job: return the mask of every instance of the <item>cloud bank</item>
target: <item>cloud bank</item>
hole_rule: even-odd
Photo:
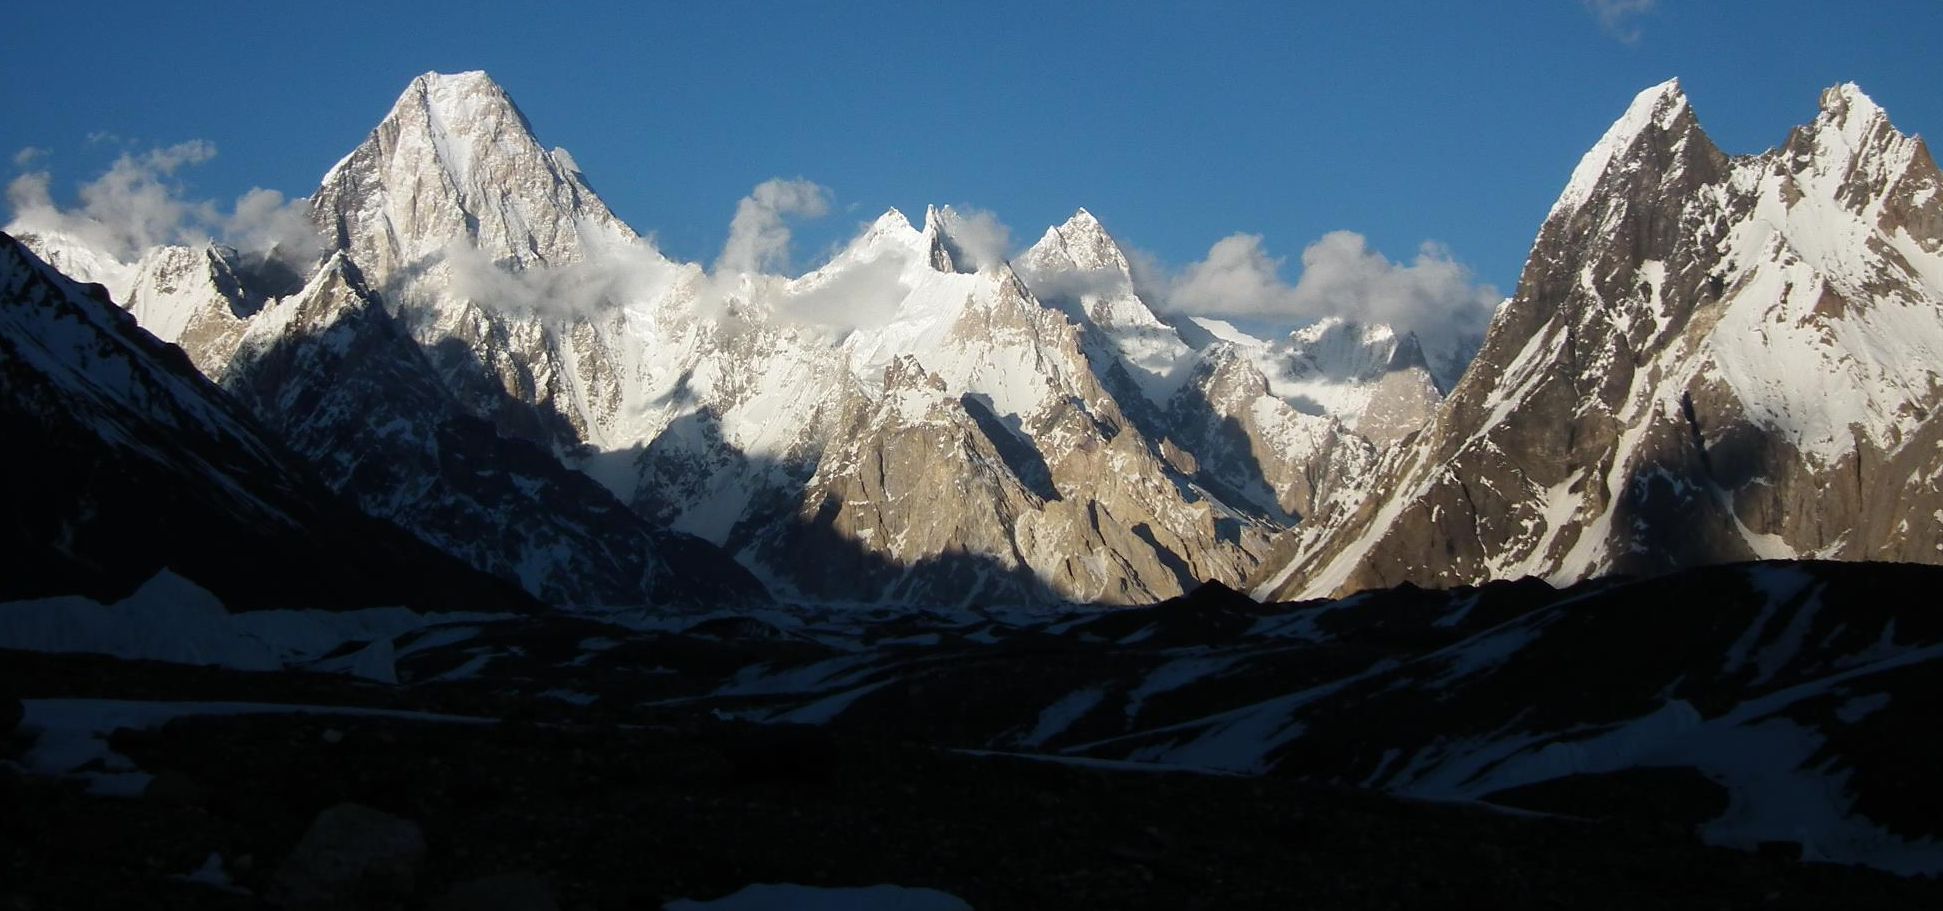
[[[582,261],[516,271],[503,267],[468,242],[454,242],[444,250],[444,261],[451,275],[451,290],[463,299],[504,313],[559,318],[585,317],[631,302],[657,300],[682,278],[683,268],[660,254],[648,241],[614,236],[611,241],[591,247]],[[599,236],[593,226],[586,226],[583,236]]]
[[[1166,284],[1160,298],[1168,310],[1187,315],[1211,316],[1291,326],[1331,317],[1383,324],[1427,338],[1481,336],[1502,297],[1495,287],[1475,281],[1472,272],[1439,244],[1425,243],[1410,263],[1394,263],[1368,247],[1366,238],[1352,231],[1330,232],[1302,252],[1300,278],[1291,286],[1279,276],[1285,260],[1268,254],[1259,235],[1237,233],[1215,243],[1206,258],[1189,266]]]
[[[201,139],[119,156],[105,173],[79,186],[77,206],[63,208],[52,199],[52,172],[45,170],[31,171],[15,178],[7,187],[7,201],[12,213],[8,232],[64,233],[121,261],[132,262],[149,249],[162,244],[219,241],[245,252],[266,253],[274,250],[291,259],[313,259],[324,247],[300,200],[287,200],[277,191],[254,188],[240,197],[226,214],[212,201],[187,199],[175,175],[183,169],[206,162],[216,155],[215,145]],[[39,161],[43,153],[30,147],[15,155],[16,165],[24,167]]]

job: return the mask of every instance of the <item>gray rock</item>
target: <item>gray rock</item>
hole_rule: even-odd
[[[1943,261],[1943,177],[1921,140],[1896,132],[1884,113],[1851,85],[1828,90],[1815,123],[1796,129],[1781,148],[1732,158],[1712,145],[1676,82],[1648,90],[1592,154],[1545,222],[1513,299],[1501,308],[1475,361],[1427,429],[1383,463],[1362,502],[1298,533],[1289,558],[1257,575],[1256,595],[1299,599],[1411,583],[1444,587],[1528,574],[1566,582],[1611,573],[1652,574],[1709,563],[1790,557],[1936,562],[1943,557],[1943,421],[1943,380],[1929,352],[1943,334],[1943,293],[1929,276]]]
[[[321,812],[274,877],[269,895],[271,902],[295,909],[322,909],[356,907],[372,901],[405,897],[413,892],[428,849],[422,831],[416,823],[358,804],[340,804]]]

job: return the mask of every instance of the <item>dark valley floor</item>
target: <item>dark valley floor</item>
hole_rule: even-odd
[[[561,908],[652,908],[681,897],[713,899],[754,883],[932,887],[981,909],[1049,907],[1934,907],[1943,894],[1935,873],[1939,791],[1930,778],[1943,630],[1924,608],[1943,570],[1899,565],[1804,563],[1719,567],[1641,582],[1603,581],[1560,591],[1530,581],[1445,593],[1404,588],[1339,602],[1261,606],[1217,587],[1150,608],[1110,613],[713,614],[680,622],[508,615],[437,618],[384,643],[352,642],[300,669],[252,672],[76,654],[6,652],[0,679],[26,706],[5,783],[6,898],[16,907],[255,907],[272,898],[299,906],[290,869],[318,815],[349,803],[416,829],[424,844],[407,877],[364,875],[332,887],[354,907],[499,907],[437,903],[488,876],[508,895],[539,889]],[[238,892],[187,880],[200,869]]]

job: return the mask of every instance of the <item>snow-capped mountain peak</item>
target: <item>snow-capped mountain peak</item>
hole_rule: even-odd
[[[1083,207],[1061,225],[1048,228],[1040,240],[1021,259],[1030,269],[1038,271],[1073,270],[1115,272],[1131,281],[1130,265],[1123,251],[1101,223]]]
[[[922,232],[931,265],[939,271],[973,273],[1005,265],[1004,238],[994,232],[992,225],[964,216],[951,206],[927,206]]]
[[[1373,483],[1387,493],[1304,538],[1317,546],[1271,578],[1282,595],[1402,582],[1445,586],[1535,574],[1563,583],[1612,572],[1652,573],[1708,562],[1814,557],[1933,561],[1938,552],[1943,483],[1939,389],[1943,391],[1943,178],[1921,141],[1897,132],[1877,105],[1852,84],[1823,92],[1818,117],[1768,153],[1728,157],[1711,143],[1673,82],[1645,91],[1587,157],[1538,237],[1515,297],[1499,310],[1482,352],[1428,428]]]
[[[842,251],[823,267],[805,276],[805,280],[818,275],[832,275],[851,265],[876,261],[888,256],[915,258],[929,253],[934,235],[929,232],[928,218],[926,232],[915,228],[901,211],[891,207],[876,219]]]
[[[1575,211],[1592,195],[1610,167],[1617,161],[1624,167],[1627,156],[1642,136],[1650,131],[1673,132],[1684,114],[1691,121],[1688,101],[1678,79],[1674,78],[1644,90],[1637,95],[1624,113],[1583,157],[1551,211],[1551,218],[1567,211]]]
[[[582,260],[590,246],[616,238],[632,240],[634,235],[586,184],[569,156],[556,154],[538,141],[527,121],[502,88],[482,71],[449,75],[429,73],[414,79],[366,141],[328,172],[312,202],[313,216],[327,237],[351,252],[374,281],[382,285],[395,273],[440,261],[455,242],[476,248],[493,262],[516,269]]]

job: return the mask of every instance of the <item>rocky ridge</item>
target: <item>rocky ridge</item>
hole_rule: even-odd
[[[1286,598],[1410,582],[1441,586],[1531,575],[1562,581],[1756,558],[1818,557],[1935,562],[1943,551],[1943,464],[1934,412],[1943,399],[1937,364],[1943,361],[1943,178],[1923,141],[1897,132],[1881,109],[1852,84],[1827,90],[1815,122],[1795,130],[1783,146],[1758,155],[1728,156],[1710,142],[1676,81],[1644,91],[1580,165],[1540,232],[1515,297],[1500,310],[1478,357],[1415,443],[1389,452],[1371,487],[1388,492],[1303,529],[1293,556],[1258,576],[1257,594]]]
[[[1351,430],[1356,414],[1312,414],[1271,386],[1257,362],[1158,316],[1134,288],[1130,261],[1096,218],[1082,210],[1012,264],[976,261],[951,209],[929,209],[921,227],[890,211],[825,267],[798,278],[716,272],[666,259],[614,217],[564,154],[542,147],[506,94],[482,73],[417,78],[367,141],[331,170],[309,204],[320,230],[417,349],[459,411],[488,421],[499,435],[538,445],[597,480],[647,521],[721,545],[785,596],[873,601],[921,591],[1138,603],[1180,594],[1207,577],[1238,583],[1256,567],[1277,531],[1355,490],[1377,449]],[[245,337],[256,351],[299,343],[314,321],[279,319],[296,287],[269,292],[231,250],[167,246],[130,268],[129,307],[212,377],[227,377]],[[932,498],[922,511],[869,500],[892,476],[979,492],[963,505]],[[328,396],[337,376],[294,370],[273,374],[300,391],[277,392],[251,380],[259,408],[290,395]],[[920,408],[886,385],[887,370],[909,357],[899,371],[936,377],[915,387],[932,400]],[[934,411],[964,432],[947,438],[904,419]],[[1375,422],[1402,430],[1413,411],[1375,408]],[[348,426],[316,437],[341,446],[361,433]],[[454,542],[458,531],[417,525],[421,537]],[[305,453],[325,464],[354,456],[328,447]],[[1378,371],[1355,382],[1401,383]],[[422,364],[377,373],[416,376]],[[826,567],[874,567],[837,577]]]
[[[0,422],[9,428],[11,470],[6,473],[8,567],[4,598],[81,594],[109,601],[127,594],[166,567],[195,581],[238,609],[270,606],[343,608],[397,603],[435,609],[534,606],[515,589],[472,572],[389,524],[369,517],[339,500],[284,443],[191,366],[180,350],[158,341],[111,301],[99,285],[78,285],[48,266],[10,236],[0,235]]]

